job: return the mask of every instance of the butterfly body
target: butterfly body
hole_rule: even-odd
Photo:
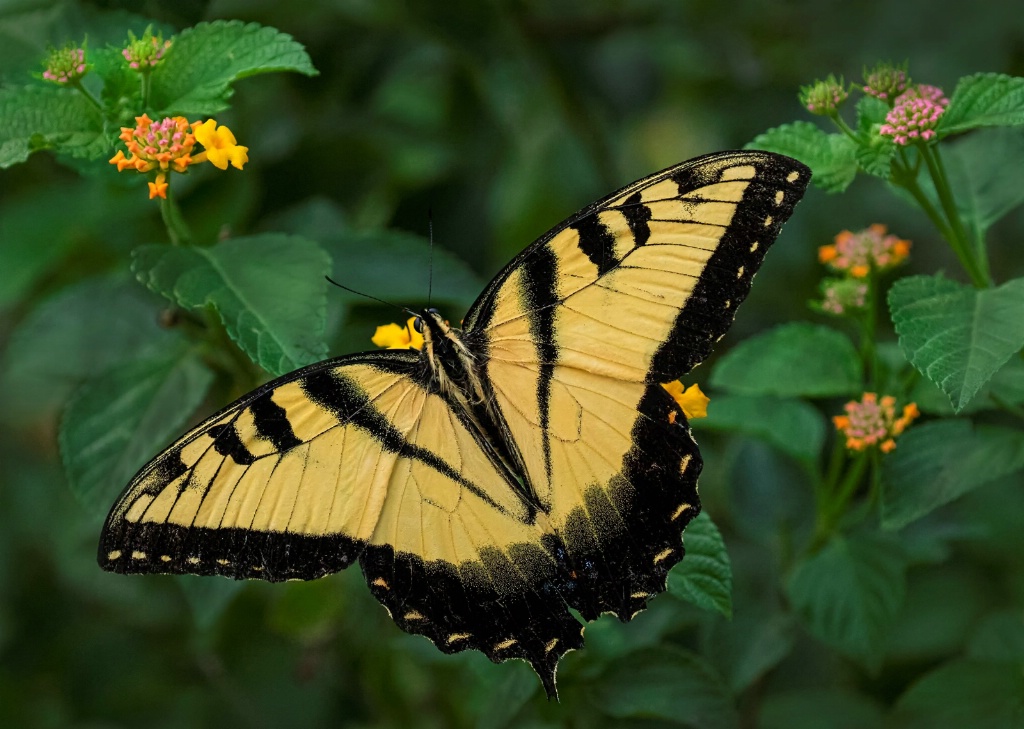
[[[681,408],[662,386],[693,369],[728,328],[763,257],[809,182],[808,168],[789,158],[762,152],[730,152],[694,159],[638,181],[575,214],[524,250],[495,277],[466,315],[462,330],[452,328],[432,309],[416,317],[424,348],[350,355],[312,365],[265,384],[190,431],[141,470],[114,504],[100,539],[99,562],[104,569],[126,573],[196,573],[271,580],[318,578],[358,562],[371,591],[403,630],[427,636],[443,652],[479,649],[495,662],[520,657],[533,665],[550,697],[556,695],[555,670],[562,654],[583,647],[583,627],[568,607],[589,621],[608,611],[627,621],[665,588],[667,573],[683,556],[681,533],[700,508],[696,485],[702,462]]]

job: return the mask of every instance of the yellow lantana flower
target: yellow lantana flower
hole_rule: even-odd
[[[216,121],[211,119],[204,122],[194,122],[191,126],[196,140],[205,148],[205,152],[197,156],[197,160],[201,160],[203,156],[216,167],[222,170],[226,170],[229,163],[237,169],[242,169],[244,164],[248,162],[247,147],[238,145],[235,137],[228,127],[222,125],[218,130]]]
[[[394,323],[377,327],[372,341],[376,346],[391,349],[422,349],[424,341],[423,335],[414,329],[415,317],[410,317],[404,327]]]
[[[684,388],[680,380],[669,382],[661,385],[676,401],[683,410],[688,420],[707,417],[707,406],[710,400],[701,390],[697,384]]]
[[[226,126],[218,129],[216,120],[190,122],[183,116],[168,117],[155,122],[144,114],[136,119],[136,127],[122,127],[120,139],[124,142],[129,154],[119,149],[109,162],[117,167],[118,171],[133,171],[153,176],[149,184],[150,200],[157,197],[166,199],[171,172],[186,173],[191,166],[207,161],[222,170],[226,170],[229,163],[240,170],[248,160],[247,147],[237,145],[234,135]],[[194,147],[198,142],[205,147],[205,151],[193,155]]]

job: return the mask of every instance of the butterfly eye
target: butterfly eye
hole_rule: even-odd
[[[438,309],[432,307],[427,309],[428,313],[439,315],[440,313]]]
[[[417,333],[422,334],[424,329],[424,326],[422,317],[417,316],[414,321],[413,327]]]

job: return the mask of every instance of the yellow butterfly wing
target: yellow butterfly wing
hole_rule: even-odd
[[[700,362],[729,327],[764,256],[811,179],[807,167],[780,155],[752,151],[711,155],[686,162],[632,184],[574,216],[529,247],[498,276],[466,317],[467,341],[482,353],[491,400],[518,454],[518,467],[552,525],[551,540],[563,554],[564,571],[574,576],[561,590],[567,601],[588,620],[610,611],[626,621],[645,606],[649,597],[664,590],[667,571],[683,557],[681,530],[700,510],[695,483],[702,464],[682,412],[660,385],[682,376]]]
[[[582,645],[582,626],[558,603],[539,593],[556,572],[555,559],[543,551],[536,517],[513,492],[509,476],[498,471],[457,410],[421,384],[422,363],[418,352],[396,350],[331,360],[294,372],[266,385],[197,426],[140,471],[115,504],[103,529],[98,557],[103,569],[124,573],[189,573],[275,581],[318,578],[360,562],[369,587],[404,630],[426,635],[445,653],[475,648],[497,661],[524,657],[550,677],[550,691],[558,656]]]

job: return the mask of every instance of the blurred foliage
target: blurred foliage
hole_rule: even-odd
[[[1013,342],[985,341],[992,311],[1012,323],[1023,269],[1019,128],[970,133],[942,150],[972,244],[987,241],[990,268],[1001,287],[978,291],[934,272],[960,278],[958,260],[922,213],[886,189],[887,152],[837,143],[806,119],[793,124],[798,86],[832,71],[852,78],[880,58],[908,58],[915,78],[947,88],[979,70],[1024,77],[1024,18],[995,0],[861,4],[664,2],[457,2],[77,1],[0,1],[0,114],[16,89],[35,84],[49,47],[87,39],[99,73],[117,61],[128,31],[176,33],[218,19],[256,23],[288,52],[278,67],[311,71],[247,77],[258,63],[215,53],[189,69],[189,86],[154,88],[154,105],[218,116],[250,150],[244,173],[200,169],[175,181],[175,194],[195,238],[215,248],[169,249],[159,213],[138,182],[108,166],[112,129],[72,95],[48,96],[34,137],[0,129],[2,159],[0,192],[0,727],[602,726],[783,727],[1024,727],[1024,499],[1019,414],[1024,388]],[[805,146],[818,184],[843,196],[811,191],[771,254],[718,358],[696,372],[713,399],[698,433],[706,463],[700,487],[707,514],[687,532],[688,557],[671,575],[669,592],[627,626],[607,616],[587,627],[587,647],[562,661],[559,704],[547,703],[531,670],[519,661],[496,667],[476,652],[449,656],[395,627],[354,569],[316,582],[272,585],[197,578],[128,578],[101,572],[94,559],[104,511],[131,474],[181,429],[267,377],[247,357],[276,373],[324,356],[366,350],[375,326],[395,318],[392,310],[323,284],[322,275],[409,307],[427,302],[430,255],[425,236],[433,218],[433,301],[455,321],[507,259],[563,217],[631,180],[699,153],[742,146],[773,126],[777,141]],[[933,360],[905,326],[930,299],[957,300],[960,316],[933,325],[984,345],[987,357],[942,361],[942,390],[922,376],[911,382],[913,397],[930,420],[911,429],[884,463],[880,531],[837,512],[822,533],[815,490],[842,440],[821,425],[869,375],[887,383],[906,376],[904,354],[925,369]],[[860,229],[876,221],[914,241],[911,270],[889,297],[895,326],[877,331],[879,368],[867,374],[850,340],[807,307],[822,277],[815,252],[842,228]],[[93,90],[129,124],[134,78]],[[215,348],[198,349],[184,331],[205,324],[225,335]],[[858,132],[878,121],[880,108],[858,103]],[[237,240],[260,249],[258,260],[231,250]],[[260,299],[237,305],[238,280]],[[192,312],[172,313],[160,293]],[[289,277],[287,293],[263,283]],[[306,48],[306,59],[275,28]]]

